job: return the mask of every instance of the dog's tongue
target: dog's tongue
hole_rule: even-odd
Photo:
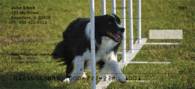
[[[120,39],[120,35],[119,34],[115,34],[114,40],[115,39],[117,41],[121,40]]]

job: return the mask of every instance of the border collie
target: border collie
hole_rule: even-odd
[[[84,70],[86,66],[90,67],[92,61],[90,55],[90,31],[91,33],[90,24],[90,19],[88,18],[79,18],[70,23],[70,24],[64,32],[63,35],[63,40],[57,44],[57,45],[52,54],[53,58],[61,58],[67,66],[66,69],[66,78],[63,80],[66,82],[73,82],[77,80],[83,75],[83,77],[86,77]],[[122,35],[125,29],[120,26],[120,20],[117,16],[113,14],[114,15],[108,15],[96,16],[95,19],[95,34],[96,54],[96,63],[99,64],[100,70],[100,74],[101,76],[105,76],[105,74],[112,74],[116,79],[117,80],[121,82],[126,82],[126,77],[122,72],[117,61],[117,51],[121,42],[123,38],[123,36]]]

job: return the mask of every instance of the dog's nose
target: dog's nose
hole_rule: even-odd
[[[124,28],[120,28],[120,31],[123,32],[124,32],[125,29]]]

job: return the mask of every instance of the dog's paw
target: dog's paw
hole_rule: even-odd
[[[83,79],[87,79],[87,76],[85,72],[84,71],[81,77]]]
[[[117,80],[122,83],[125,83],[127,80],[126,76],[123,74],[121,74],[117,76],[116,79]]]
[[[69,83],[68,84],[70,83],[70,78],[66,78],[62,81],[65,83]]]

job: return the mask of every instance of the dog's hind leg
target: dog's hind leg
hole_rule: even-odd
[[[70,82],[73,82],[79,79],[83,73],[84,71],[84,61],[86,60],[83,60],[82,56],[76,56],[73,61],[74,68],[72,74],[71,72]]]
[[[83,79],[87,79],[87,75],[85,71],[84,71],[82,75],[81,78]],[[85,60],[84,65],[84,70],[86,69],[88,65],[88,61]]]
[[[67,63],[66,72],[66,77],[63,81],[63,82],[70,83],[70,79],[71,73],[73,69],[73,63],[69,62],[71,63]]]

